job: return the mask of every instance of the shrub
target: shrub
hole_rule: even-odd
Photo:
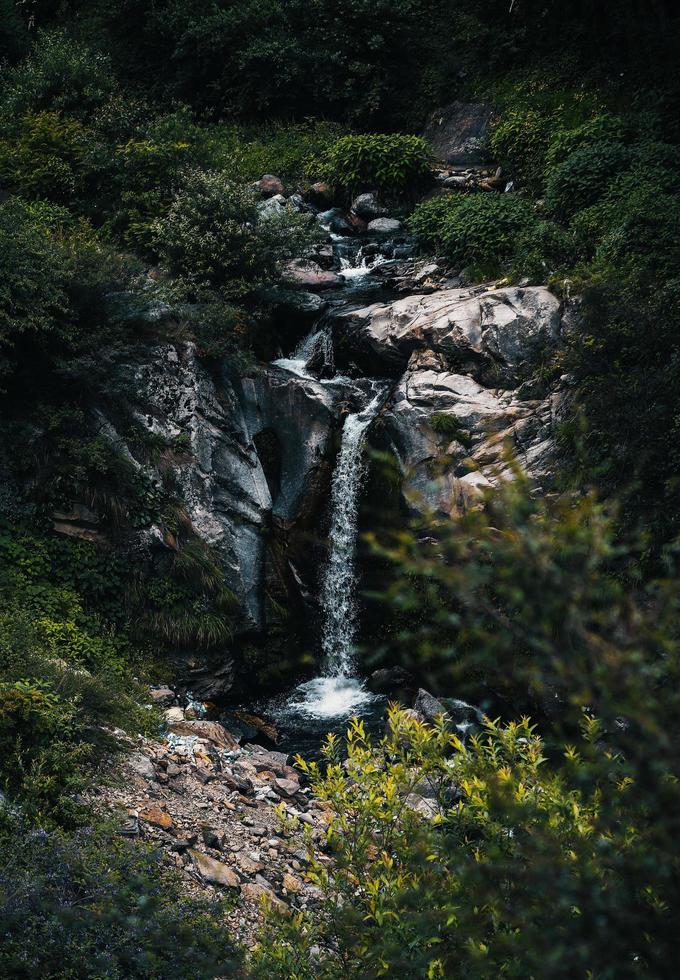
[[[229,169],[234,169],[246,179],[255,180],[267,173],[275,174],[285,180],[298,181],[308,177],[316,179],[313,169],[331,146],[347,132],[342,125],[324,120],[308,120],[302,123],[290,123],[278,122],[249,127],[242,127],[222,125],[216,127],[211,142],[216,165]]]
[[[451,262],[463,265],[494,266],[512,258],[520,236],[528,234],[535,222],[533,208],[530,202],[514,194],[480,194],[466,197],[460,207],[455,209],[445,220],[442,232],[444,252]]]
[[[34,208],[16,199],[10,198],[0,202],[0,374],[9,370],[9,362],[1,362],[10,355],[11,349],[21,334],[41,334],[52,331],[63,330],[68,321],[70,306],[67,290],[71,280],[72,268],[68,254],[52,227],[50,219],[54,214],[43,207]]]
[[[238,956],[224,928],[224,908],[218,903],[208,903],[187,897],[177,876],[164,865],[160,854],[145,846],[122,839],[111,826],[83,829],[70,838],[56,831],[33,830],[13,819],[2,835],[2,858],[0,862],[0,972],[3,976],[61,978],[68,977],[153,980],[180,980],[190,976],[199,980],[236,975]]]
[[[574,152],[585,147],[591,147],[598,144],[609,144],[622,143],[626,132],[626,126],[624,120],[619,116],[608,113],[600,113],[587,120],[579,126],[571,129],[558,129],[552,137],[545,158],[545,166],[548,171],[562,163]]]
[[[182,188],[177,193],[165,217],[154,224],[154,246],[171,272],[182,280],[193,292],[214,288],[224,295],[235,295],[252,290],[255,283],[273,277],[280,264],[297,253],[312,240],[312,232],[308,216],[298,215],[291,210],[262,221],[256,206],[257,199],[252,190],[219,173],[191,170],[185,175]]]
[[[443,412],[434,412],[429,419],[430,425],[435,432],[455,441],[457,441],[464,446],[469,447],[471,443],[471,438],[468,432],[462,426],[460,421],[453,415]]]
[[[64,33],[57,31],[40,31],[29,56],[19,64],[5,70],[3,92],[0,98],[0,116],[10,119],[29,113],[49,112],[64,113],[80,120],[90,119],[115,92],[117,87],[109,60],[106,56],[83,45]]]
[[[415,136],[395,134],[364,134],[344,136],[328,149],[322,164],[324,175],[330,182],[351,192],[363,189],[379,189],[388,193],[399,194],[413,186],[423,182],[430,172],[430,150],[425,140]]]
[[[327,738],[324,764],[298,762],[328,813],[327,845],[333,856],[332,867],[313,860],[310,874],[322,891],[322,907],[314,919],[303,912],[289,920],[273,912],[253,957],[255,978],[325,978],[394,976],[440,978],[463,975],[486,979],[497,976],[562,978],[588,975],[658,977],[671,971],[674,960],[673,912],[679,891],[672,871],[677,815],[647,808],[647,771],[641,753],[628,760],[616,751],[615,736],[586,715],[576,744],[563,747],[561,758],[551,763],[546,746],[527,719],[505,725],[490,721],[465,744],[441,722],[431,728],[392,708],[386,736],[375,744],[355,719],[347,733],[344,764],[337,739]],[[671,773],[677,768],[656,742],[654,785],[670,800],[679,798]]]
[[[76,194],[82,194],[84,181],[90,169],[89,158],[92,151],[92,135],[76,120],[62,118],[57,112],[26,113],[14,126],[7,127],[8,138],[0,140],[0,179],[13,190],[27,197],[44,198],[69,204]]]
[[[510,110],[490,129],[489,142],[492,154],[519,184],[534,189],[539,189],[543,182],[546,155],[550,142],[552,123],[550,116],[540,110],[528,108]]]
[[[464,195],[457,193],[450,193],[430,198],[419,203],[407,220],[407,225],[410,231],[416,235],[421,245],[436,252],[443,248],[443,230],[447,221],[463,203],[465,199]]]
[[[555,166],[549,174],[546,184],[546,206],[558,219],[567,220],[577,212],[594,204],[612,188],[619,175],[631,168],[635,158],[632,150],[618,143],[598,143],[584,146],[576,150],[563,162]]]

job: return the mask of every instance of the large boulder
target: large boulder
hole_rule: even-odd
[[[383,438],[402,466],[404,501],[410,509],[419,513],[429,511],[452,516],[476,505],[481,493],[514,476],[508,451],[526,471],[537,487],[547,491],[553,485],[555,464],[555,432],[563,413],[564,394],[553,393],[542,399],[521,399],[511,391],[487,388],[468,376],[450,371],[443,357],[432,352],[420,352],[413,355],[407,370],[394,390],[383,415]]]
[[[489,105],[482,103],[467,103],[456,101],[447,106],[435,110],[428,119],[422,136],[430,143],[436,159],[450,166],[459,166],[482,165],[485,161],[485,148],[488,129],[493,114]]]
[[[560,301],[544,287],[508,287],[500,289],[480,287],[445,289],[427,294],[419,293],[408,295],[390,303],[378,303],[358,309],[342,312],[335,318],[335,328],[352,346],[365,354],[376,355],[390,368],[404,367],[414,349],[428,349],[455,359],[465,370],[474,373],[493,367],[495,376],[510,385],[516,381],[519,370],[541,346],[555,345],[560,333]]]
[[[367,221],[371,221],[378,218],[384,217],[387,213],[386,209],[380,204],[377,194],[370,192],[358,195],[352,202],[351,209],[355,214]]]
[[[398,233],[402,227],[401,222],[395,219],[384,217],[380,217],[369,221],[367,229],[370,234],[390,235]]]

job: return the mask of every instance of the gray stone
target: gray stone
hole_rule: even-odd
[[[377,194],[371,192],[358,195],[353,201],[351,206],[351,210],[360,217],[370,222],[374,219],[384,217],[387,213],[386,209],[379,202]]]
[[[344,287],[344,279],[332,271],[324,270],[313,261],[299,259],[287,263],[284,269],[284,275],[287,281],[294,286],[309,291],[320,291]]]
[[[435,512],[442,515],[453,516],[477,505],[482,493],[514,476],[506,454],[509,449],[538,489],[551,490],[555,469],[555,435],[568,403],[561,392],[551,393],[542,400],[523,400],[510,391],[486,388],[469,376],[451,372],[442,356],[425,351],[412,355],[408,368],[394,390],[383,414],[383,434],[401,465],[403,476],[402,490],[406,505],[415,513]],[[442,420],[449,418],[451,423],[442,431]],[[439,418],[437,428],[432,424],[435,415]]]
[[[470,357],[473,372],[475,362],[494,368],[507,383],[512,383],[526,358],[540,346],[549,347],[557,343],[560,330],[560,301],[544,287],[491,289],[481,286],[470,288],[443,289],[436,292],[411,294],[386,305],[381,303],[339,314],[336,319],[340,327],[356,347],[376,354],[390,366],[404,365],[413,350],[426,348],[458,359]]]
[[[369,233],[385,235],[398,233],[402,227],[401,222],[395,219],[381,217],[370,221],[367,229]]]
[[[149,781],[156,781],[156,773],[151,759],[147,756],[140,752],[133,752],[128,759],[128,765],[139,775]]]
[[[423,133],[424,138],[429,142],[436,158],[446,164],[453,166],[478,165],[484,162],[488,128],[492,118],[492,109],[485,103],[466,103],[457,101],[433,112],[428,120]]]

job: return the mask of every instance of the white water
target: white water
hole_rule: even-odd
[[[371,270],[383,264],[386,260],[383,255],[379,255],[368,257],[364,255],[358,265],[353,265],[351,259],[343,257],[340,258],[340,267],[338,274],[347,280],[362,278],[370,274]]]
[[[328,561],[323,571],[321,585],[323,674],[297,687],[278,712],[282,720],[292,717],[326,720],[348,718],[376,699],[354,674],[353,650],[358,624],[355,565],[359,493],[364,473],[363,454],[364,435],[379,408],[385,392],[380,386],[366,407],[359,412],[348,415],[343,426],[341,447],[331,487],[331,520]]]
[[[352,675],[353,667],[352,654],[357,628],[355,558],[357,531],[358,499],[364,471],[362,459],[363,439],[366,430],[377,412],[382,396],[382,390],[378,390],[369,404],[360,412],[348,415],[343,426],[341,448],[333,477],[331,493],[331,509],[332,517],[329,538],[329,558],[322,578],[321,601],[324,617],[322,635],[325,675],[332,677],[347,677]]]
[[[331,487],[331,519],[328,560],[321,577],[321,586],[323,674],[298,686],[274,711],[280,721],[299,719],[322,722],[347,719],[377,699],[354,674],[353,649],[358,627],[355,562],[359,494],[364,474],[362,455],[365,432],[379,409],[384,393],[383,386],[374,385],[371,401],[359,412],[348,415],[343,426],[341,447]],[[325,344],[326,364],[333,364],[332,338],[327,331],[312,330],[289,357],[276,360],[274,364],[302,378],[324,384],[352,383],[349,378],[337,376],[327,380],[315,379],[307,370],[306,365],[318,344]],[[339,274],[348,280],[360,279],[385,260],[381,255],[361,258],[358,265],[352,265],[359,259],[341,257]]]

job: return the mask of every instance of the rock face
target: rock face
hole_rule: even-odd
[[[278,526],[290,536],[296,524],[313,524],[326,501],[330,439],[338,424],[343,387],[317,384],[274,366],[238,378],[226,367],[216,379],[203,367],[192,344],[169,343],[145,349],[143,358],[120,365],[120,378],[132,395],[129,409],[145,430],[170,441],[182,438],[183,451],[172,462],[176,486],[195,531],[214,549],[225,569],[229,585],[239,598],[242,610],[241,629],[260,629],[266,624],[265,583],[267,576],[278,577],[278,594],[289,592],[290,603],[298,602],[301,584],[300,568],[291,568],[288,555],[282,558],[270,531]],[[221,664],[222,678],[211,675],[208,688],[202,680],[206,666],[195,656],[196,681],[203,697],[218,696],[230,687],[234,676],[227,663]],[[100,429],[136,467],[142,470],[113,424],[102,412],[99,419]],[[145,534],[145,547],[165,548],[162,531],[153,528]],[[313,559],[307,547],[306,561]]]
[[[425,348],[457,360],[466,371],[476,372],[493,367],[497,378],[513,383],[524,360],[541,345],[555,343],[560,331],[560,303],[554,295],[542,287],[492,289],[478,287],[472,288],[444,289],[433,293],[409,295],[392,303],[376,304],[342,314],[336,320],[336,328],[354,346],[378,358],[390,369],[404,367],[414,349]]]
[[[404,494],[411,509],[452,515],[475,503],[480,492],[513,477],[507,450],[543,489],[549,489],[553,480],[555,430],[561,416],[565,398],[563,394],[552,394],[541,400],[524,400],[511,391],[486,388],[469,376],[451,372],[441,355],[425,351],[413,355],[389,402],[384,415],[384,433],[404,471]]]
[[[437,159],[451,166],[465,166],[485,163],[485,143],[488,129],[492,116],[491,107],[482,103],[465,103],[456,101],[445,107],[435,110],[431,115],[422,134],[430,144]]]

